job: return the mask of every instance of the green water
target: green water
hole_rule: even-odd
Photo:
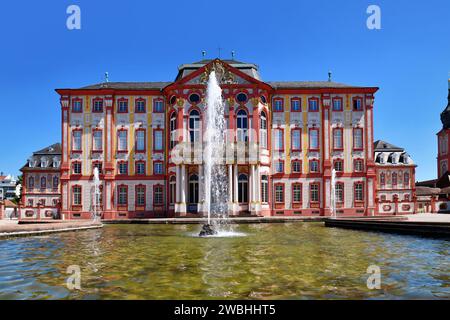
[[[286,224],[260,224],[235,226],[235,231],[246,233],[244,237],[212,238],[203,239],[191,236],[199,231],[199,225],[107,225],[102,229],[37,237],[21,238],[0,241],[0,299],[337,299],[450,298],[450,265],[449,260],[450,242],[443,240],[326,228],[320,223],[290,223]],[[81,290],[70,290],[66,287],[67,269],[71,265],[78,265],[81,270]],[[378,265],[381,270],[381,290],[368,290],[366,283],[369,274],[365,272],[369,265]]]

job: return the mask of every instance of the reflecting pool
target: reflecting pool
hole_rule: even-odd
[[[347,230],[325,228],[322,223],[308,222],[301,223],[236,225],[233,230],[240,236],[233,237],[197,238],[200,225],[107,225],[102,229],[14,239],[0,240],[0,299],[347,299],[450,298],[450,265],[449,260],[450,242],[436,239]],[[367,285],[367,268],[373,264],[381,268],[381,290],[368,290]],[[81,290],[69,290],[66,285],[68,266],[77,265],[81,271]]]

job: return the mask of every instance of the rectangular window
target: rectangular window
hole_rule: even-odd
[[[119,131],[118,132],[118,151],[125,152],[126,152],[128,147],[128,143],[127,138],[128,140],[128,135],[126,130],[121,130]]]
[[[101,99],[94,99],[93,101],[92,112],[95,113],[99,113],[103,112],[103,100]]]
[[[284,203],[284,185],[275,185],[275,202],[278,203]]]
[[[143,161],[136,161],[135,166],[135,170],[137,175],[145,175],[146,169],[145,162]]]
[[[319,161],[317,160],[311,160],[310,163],[310,172],[313,173],[318,173],[319,171]]]
[[[335,187],[335,201],[339,203],[345,202],[344,201],[344,184],[342,183],[337,183]]]
[[[136,150],[137,152],[141,152],[145,151],[145,130],[141,129],[136,131]]]
[[[127,186],[118,186],[118,205],[127,205],[128,201],[128,190]]]
[[[128,100],[122,99],[118,101],[118,113],[127,113],[128,111]]]
[[[361,128],[354,128],[353,133],[353,148],[356,150],[362,150],[363,148],[363,129]]]
[[[283,100],[284,99],[276,98],[278,99],[274,99],[273,107],[273,111],[276,112],[282,112],[284,111]]]
[[[333,99],[333,103],[332,110],[335,111],[343,111],[342,100],[341,98],[335,98]]]
[[[310,129],[309,134],[309,146],[310,150],[318,150],[319,148],[319,130],[317,129]]]
[[[128,162],[124,161],[120,162],[119,161],[118,168],[118,173],[121,175],[127,175],[128,173]]]
[[[162,151],[163,149],[163,132],[160,130],[155,130],[154,133],[154,151]]]
[[[102,137],[103,135],[101,130],[94,130],[93,135],[93,143],[92,148],[93,146],[93,151],[102,151],[102,143],[103,139]]]
[[[293,188],[292,192],[293,202],[298,203],[302,202],[302,185],[300,184],[293,184],[292,188]]]
[[[160,175],[164,173],[163,170],[163,163],[161,162],[154,162],[154,166],[153,167],[155,176],[156,175]]]
[[[362,111],[362,99],[360,98],[354,98],[353,101],[353,110],[356,111]]]
[[[281,129],[275,129],[273,130],[275,139],[274,138],[275,146],[275,150],[283,150],[284,148],[284,131]]]
[[[339,159],[340,160],[335,160],[334,163],[334,168],[336,172],[343,172],[343,160]]]
[[[74,186],[72,190],[73,190],[73,196],[72,194],[73,201],[73,205],[81,205],[82,203],[82,191],[81,186]]]
[[[319,103],[318,99],[313,98],[315,99],[309,99],[308,104],[309,108],[307,109],[311,112],[317,112],[319,111],[319,107],[318,103]]]
[[[72,166],[73,170],[73,174],[81,174],[82,172],[82,167],[81,162],[73,162]]]
[[[319,184],[315,183],[310,185],[310,201],[313,202],[319,202],[320,199],[319,194]]]
[[[145,195],[146,187],[144,186],[136,186],[136,191],[135,189],[136,195],[136,205],[139,206],[144,206],[145,204]]]
[[[279,160],[275,162],[275,172],[278,173],[284,173],[284,162]]]
[[[261,115],[260,122],[260,144],[261,148],[266,149],[267,149],[267,118],[264,116],[266,115]]]
[[[292,100],[291,98],[291,111],[294,112],[301,112],[301,100],[297,98],[293,98]]]
[[[160,113],[164,112],[164,105],[162,100],[154,100],[153,112],[158,113]]]
[[[343,148],[343,132],[342,128],[337,128],[333,129],[333,146],[334,150],[342,150]]]
[[[135,113],[145,113],[146,111],[146,101],[143,99],[136,99],[135,104]]]
[[[81,151],[82,149],[82,131],[80,130],[74,130],[72,133],[73,140],[72,145],[72,151]]]
[[[161,186],[155,186],[154,189],[154,204],[157,205],[162,205],[163,203],[163,187]]]
[[[357,172],[363,172],[364,170],[364,164],[362,159],[358,159],[354,161],[354,171]]]
[[[82,100],[80,99],[73,99],[72,102],[72,112],[77,113],[81,113],[82,111]]]
[[[355,201],[364,201],[364,186],[362,182],[357,182],[359,183],[355,183],[355,190],[354,194],[355,198]]]
[[[268,177],[267,175],[263,175],[261,178],[261,199],[262,203],[268,203]]]
[[[291,164],[292,168],[292,172],[295,173],[301,173],[302,171],[302,165],[301,161],[297,160],[293,160]]]
[[[293,129],[291,132],[291,143],[292,151],[301,151],[301,129]]]

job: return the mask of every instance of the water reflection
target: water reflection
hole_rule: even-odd
[[[30,238],[13,239],[0,241],[0,299],[215,299],[219,298],[266,299],[288,298],[301,299],[333,299],[450,298],[449,261],[449,243],[443,240],[325,228],[319,223],[292,223],[283,224],[237,225],[234,231],[246,233],[246,237],[210,238],[203,239],[190,236],[198,232],[196,225],[125,225],[107,226],[103,229]],[[67,277],[66,270],[69,265],[79,265],[82,271],[81,290],[69,291],[65,285]],[[366,286],[367,277],[366,270],[369,265],[379,265],[382,273],[382,290],[368,290]]]

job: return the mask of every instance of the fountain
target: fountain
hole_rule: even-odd
[[[204,196],[203,207],[207,212],[208,217],[207,224],[203,225],[199,235],[205,236],[218,234],[227,224],[228,216],[228,201],[227,197],[228,191],[228,185],[226,168],[224,160],[226,140],[226,126],[224,104],[222,97],[222,91],[217,79],[214,69],[209,75],[207,86],[206,117],[206,127],[204,135],[204,151],[203,155],[204,169]]]
[[[92,216],[93,214],[93,220],[95,221],[99,218],[100,214],[99,208],[101,203],[100,198],[101,195],[100,190],[100,186],[99,171],[97,167],[95,167],[93,171],[93,182],[94,186],[93,201],[92,200],[93,207],[92,205],[93,209]]]
[[[335,218],[337,217],[336,212],[336,171],[333,167],[332,171],[331,180],[331,205],[330,203],[331,218]]]

